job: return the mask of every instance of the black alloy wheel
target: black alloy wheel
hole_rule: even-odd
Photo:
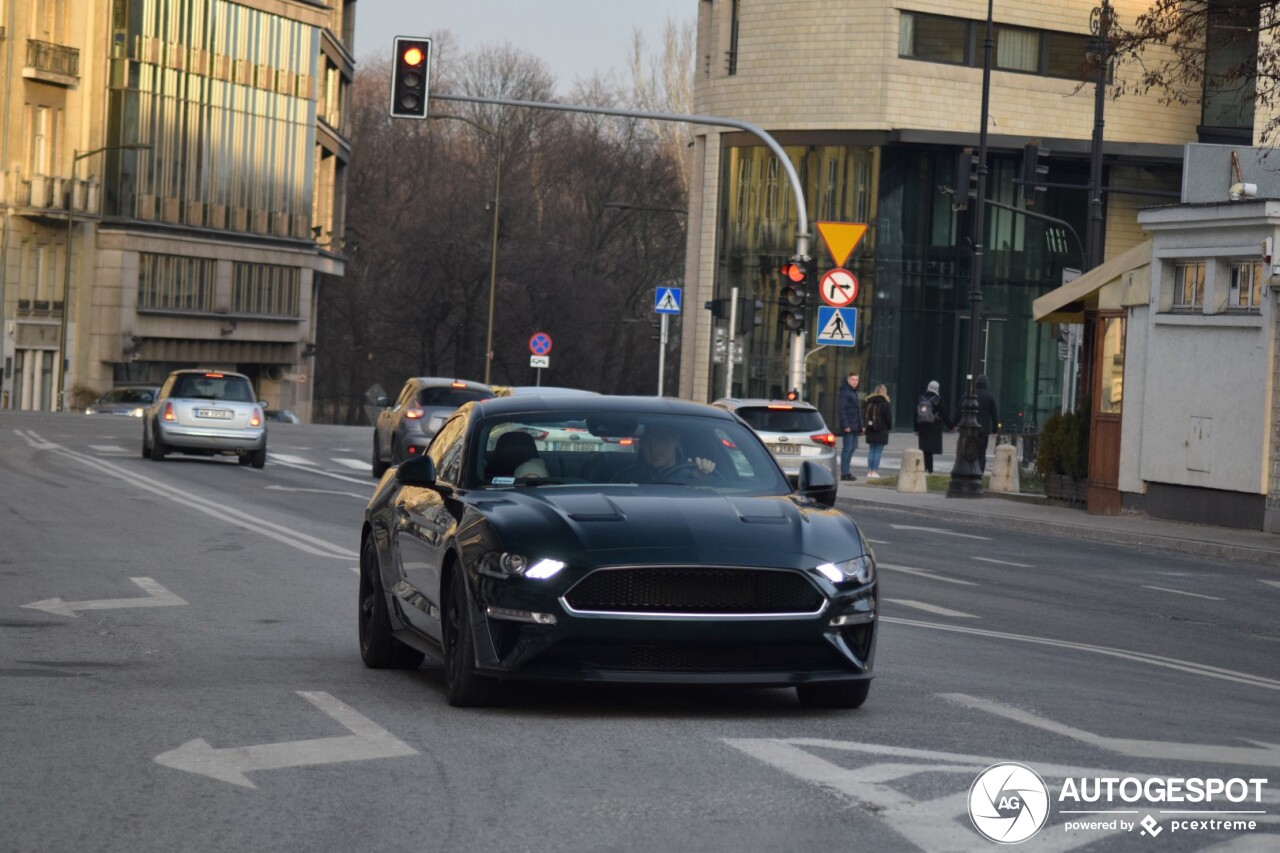
[[[808,684],[797,685],[796,690],[801,705],[812,708],[831,708],[854,709],[864,704],[869,694],[870,678],[858,681]]]
[[[464,580],[455,574],[449,582],[449,592],[445,609],[443,629],[446,693],[449,704],[458,707],[477,707],[491,705],[498,701],[499,685],[495,680],[477,674],[475,666],[475,648],[470,610],[468,606]]]
[[[361,552],[359,594],[358,631],[362,659],[367,667],[379,669],[417,669],[421,664],[425,655],[396,640],[392,635],[390,618],[378,568],[376,545],[371,537],[366,540]]]

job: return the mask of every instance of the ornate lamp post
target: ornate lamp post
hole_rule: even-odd
[[[978,404],[975,385],[979,356],[979,339],[978,328],[980,320],[983,243],[985,228],[985,205],[987,168],[988,122],[992,53],[994,45],[993,24],[993,0],[988,0],[985,32],[978,159],[977,166],[976,199],[971,216],[972,267],[971,272],[969,342],[966,394],[962,401],[956,456],[946,497],[979,497],[983,495],[982,474],[978,464]]]

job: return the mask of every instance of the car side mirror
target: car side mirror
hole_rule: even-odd
[[[838,487],[835,479],[829,468],[812,461],[804,461],[801,466],[798,476],[796,493],[800,495],[811,499],[822,506],[831,507],[835,504]]]
[[[395,468],[395,480],[404,485],[428,487],[435,487],[436,475],[433,459],[426,455],[418,455],[403,462]]]
[[[378,395],[375,397],[374,404],[380,408],[388,408],[390,404],[389,398],[385,395]]]
[[[270,408],[268,401],[264,400],[258,400],[258,404],[264,411]]]

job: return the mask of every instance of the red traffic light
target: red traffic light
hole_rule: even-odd
[[[794,282],[803,282],[806,276],[804,268],[801,264],[794,262],[787,262],[782,265],[780,271],[783,276]]]
[[[421,65],[424,60],[425,55],[422,49],[416,46],[410,46],[404,53],[402,57],[403,62],[407,65],[415,67]]]

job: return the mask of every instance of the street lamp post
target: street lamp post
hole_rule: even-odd
[[[68,371],[68,349],[67,345],[68,325],[70,310],[71,262],[74,218],[73,196],[78,162],[96,154],[116,150],[150,150],[151,144],[125,144],[124,145],[106,146],[84,152],[73,151],[71,175],[64,197],[64,204],[67,221],[65,249],[61,328],[59,342],[59,390],[57,407],[60,412],[66,410],[66,378]]]
[[[500,201],[503,139],[502,134],[464,116],[449,114],[431,114],[430,119],[451,119],[465,122],[495,140],[495,157],[490,264],[484,379],[486,385],[490,383],[493,357],[493,346],[497,259],[500,216]]]
[[[976,202],[972,207],[972,253],[968,369],[966,393],[961,404],[961,416],[955,461],[946,497],[979,497],[983,495],[982,473],[978,463],[978,404],[975,385],[979,353],[979,338],[978,331],[982,298],[981,287],[987,166],[988,120],[993,42],[993,0],[988,0],[985,33],[976,193]]]

